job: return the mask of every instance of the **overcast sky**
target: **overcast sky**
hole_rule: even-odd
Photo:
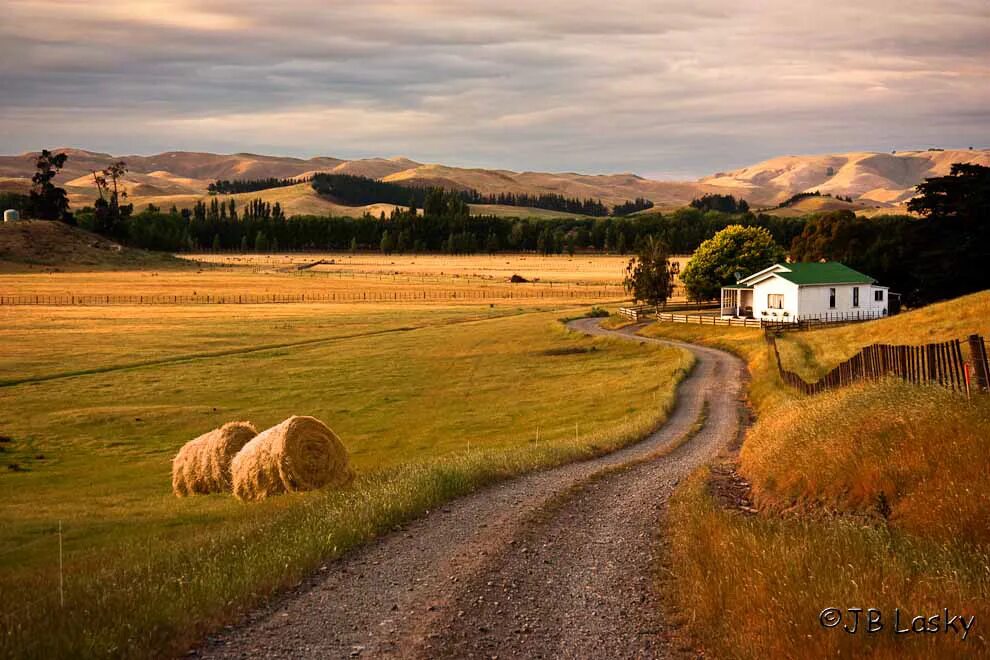
[[[216,0],[85,1],[3,0],[0,21],[0,152],[13,153],[48,146],[75,146],[120,154],[184,150],[354,157],[404,155],[419,161],[509,169],[639,173],[664,178],[690,178],[784,154],[942,147],[990,146],[990,4],[989,0],[803,2],[799,0],[732,1],[580,0],[442,0],[437,2]]]

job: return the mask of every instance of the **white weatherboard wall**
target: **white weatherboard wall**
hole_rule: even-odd
[[[868,284],[835,284],[833,285],[807,285],[800,288],[800,316],[807,317],[823,316],[829,314],[855,315],[857,312],[872,315],[882,314],[887,308],[888,293],[887,288]],[[831,288],[836,288],[836,304],[834,308],[829,306]],[[853,289],[858,287],[860,298],[858,307],[853,305]],[[876,290],[883,290],[883,301],[874,300]]]
[[[753,314],[756,319],[776,320],[795,319],[799,312],[799,286],[779,277],[769,277],[769,278],[753,286]],[[782,309],[768,309],[768,298],[769,294],[780,294],[784,296]],[[784,317],[782,312],[787,312],[788,316]],[[762,315],[765,310],[767,315]]]

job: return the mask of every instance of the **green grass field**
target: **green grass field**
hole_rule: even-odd
[[[671,407],[676,383],[690,366],[688,353],[573,335],[558,320],[567,310],[495,309],[485,306],[350,308],[330,306],[247,308],[19,308],[5,313],[4,345],[22,347],[0,363],[0,380],[31,376],[35,381],[0,387],[0,433],[12,440],[0,444],[6,469],[0,476],[0,591],[3,655],[146,655],[181,651],[204,632],[335,555],[450,498],[511,475],[600,453],[643,436],[663,419]],[[247,419],[264,428],[296,413],[323,418],[341,437],[360,476],[348,491],[296,494],[246,506],[225,495],[177,499],[170,493],[170,459],[185,441],[226,421]],[[60,607],[58,525],[63,529],[65,607]],[[45,376],[97,370],[46,380]]]

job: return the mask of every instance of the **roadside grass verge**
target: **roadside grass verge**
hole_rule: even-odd
[[[848,657],[881,659],[982,657],[990,650],[985,623],[990,615],[990,578],[987,552],[969,550],[903,533],[853,517],[745,515],[724,509],[707,491],[708,468],[701,469],[680,485],[671,501],[669,519],[671,560],[676,619],[710,655],[721,658],[801,658]],[[915,616],[940,614],[947,606],[953,615],[976,616],[976,622],[964,641],[956,634],[894,634],[894,609],[900,608],[902,629]],[[840,628],[824,629],[819,622],[820,612],[827,607],[882,609],[884,629],[877,634],[848,634]]]
[[[741,472],[753,485],[753,499],[762,510],[781,511],[794,507],[817,508],[858,513],[889,520],[890,526],[939,543],[990,546],[990,492],[984,487],[990,480],[990,397],[978,396],[969,401],[959,394],[934,386],[918,387],[892,381],[882,384],[846,388],[781,406],[754,425],[740,452]]]
[[[747,434],[739,455],[738,472],[750,482],[759,514],[751,517],[726,508],[709,493],[709,468],[698,471],[677,490],[670,509],[670,553],[674,585],[672,605],[690,639],[718,658],[796,657],[945,658],[982,656],[990,653],[990,637],[981,623],[990,615],[990,501],[985,485],[990,477],[990,401],[980,395],[971,399],[938,387],[917,387],[894,381],[864,384],[814,396],[799,395],[782,384],[760,331],[657,324],[643,334],[698,342],[735,352],[747,360],[752,380],[748,392],[758,419]],[[978,309],[970,300],[943,302],[941,313],[927,308],[889,319],[828,330],[784,334],[791,351],[782,351],[785,367],[814,375],[871,343],[920,343],[984,332],[988,317],[962,309]],[[915,616],[942,614],[944,607],[959,615],[976,616],[977,623],[964,642],[951,633],[899,635],[893,633],[894,608],[902,610],[902,628]],[[886,627],[879,635],[853,634],[821,627],[818,616],[825,607],[882,609]],[[957,314],[950,322],[937,320],[954,309]],[[824,358],[816,350],[827,345]]]

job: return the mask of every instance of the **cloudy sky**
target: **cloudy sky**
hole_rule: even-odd
[[[940,147],[990,146],[990,3],[986,0],[674,1],[652,0],[442,0],[431,2],[296,0],[290,3],[248,0],[4,0],[0,32],[0,153],[13,153],[48,146],[75,146],[120,154],[188,150],[352,157],[397,155],[454,165],[593,172],[631,171],[664,178],[693,177],[783,154]]]

